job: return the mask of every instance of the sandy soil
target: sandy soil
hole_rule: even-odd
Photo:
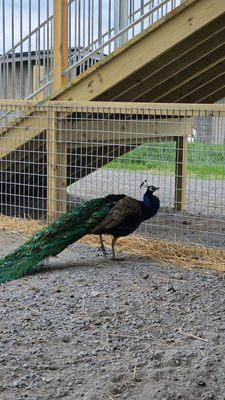
[[[212,271],[188,269],[179,269],[153,264],[150,259],[132,257],[122,253],[119,261],[104,260],[97,250],[86,245],[81,244],[72,246],[57,257],[46,262],[39,272],[23,279],[0,285],[0,400],[45,400],[49,399],[100,400],[124,399],[135,400],[183,400],[210,399],[225,400],[225,317],[224,275]],[[6,254],[25,239],[18,235],[1,231],[0,236],[1,255]]]

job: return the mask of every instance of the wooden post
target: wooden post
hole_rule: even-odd
[[[62,72],[66,70],[68,66],[68,10],[67,6],[68,0],[54,0],[54,37],[53,60],[53,92],[63,87],[67,82],[67,76],[62,76]]]
[[[67,145],[63,140],[63,135],[60,131],[57,120],[57,111],[49,111],[49,129],[47,132],[47,136],[46,140],[47,146],[47,216],[48,222],[52,221],[62,213],[66,211],[66,195],[67,173]]]
[[[175,202],[174,206],[176,211],[181,211],[186,209],[186,196],[187,174],[187,161],[188,143],[187,136],[181,136],[175,138],[176,144],[176,154],[175,177]]]
[[[60,215],[62,212],[66,211],[66,193],[67,171],[67,145],[62,140],[62,135],[59,128],[57,118],[57,111],[50,110],[49,115],[49,128],[46,134],[47,160],[47,212],[48,222],[50,222]],[[67,69],[68,63],[68,0],[54,0],[54,33],[53,56],[53,91],[56,91],[62,88],[67,82],[67,76],[62,76],[62,72]]]

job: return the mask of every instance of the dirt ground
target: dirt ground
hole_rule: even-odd
[[[83,244],[76,244],[67,249],[57,257],[49,260],[36,274],[0,286],[0,400],[45,400],[49,399],[98,400],[126,399],[133,400],[183,400],[210,399],[225,400],[225,317],[225,275],[213,271],[175,268],[155,264],[149,259],[122,254],[119,261],[104,260],[97,249]],[[25,239],[16,234],[0,231],[0,247],[1,255],[6,254]]]

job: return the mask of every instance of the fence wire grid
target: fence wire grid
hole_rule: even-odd
[[[1,174],[0,195],[0,220],[7,216],[49,221],[81,202],[112,193],[123,193],[141,200],[143,192],[139,185],[146,179],[149,183],[160,187],[158,194],[162,206],[157,216],[141,225],[138,233],[149,237],[191,244],[199,244],[209,247],[223,247],[225,239],[225,106],[220,104],[208,105],[105,103],[88,102],[74,103],[63,103],[55,102],[40,106],[31,101],[0,101],[0,170]]]

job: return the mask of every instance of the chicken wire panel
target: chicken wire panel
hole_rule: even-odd
[[[80,202],[112,193],[124,193],[138,199],[142,199],[143,191],[140,187],[141,182],[147,179],[149,183],[160,187],[158,194],[161,201],[161,207],[157,216],[141,225],[138,232],[150,237],[185,243],[192,243],[215,247],[223,246],[225,235],[225,194],[224,185],[225,163],[225,148],[224,107],[204,106],[159,105],[153,104],[137,105],[118,103],[90,103],[70,104],[54,103],[43,106],[35,106],[28,102],[21,105],[7,105],[3,102],[0,107],[1,161],[1,214],[20,217],[51,220]]]

